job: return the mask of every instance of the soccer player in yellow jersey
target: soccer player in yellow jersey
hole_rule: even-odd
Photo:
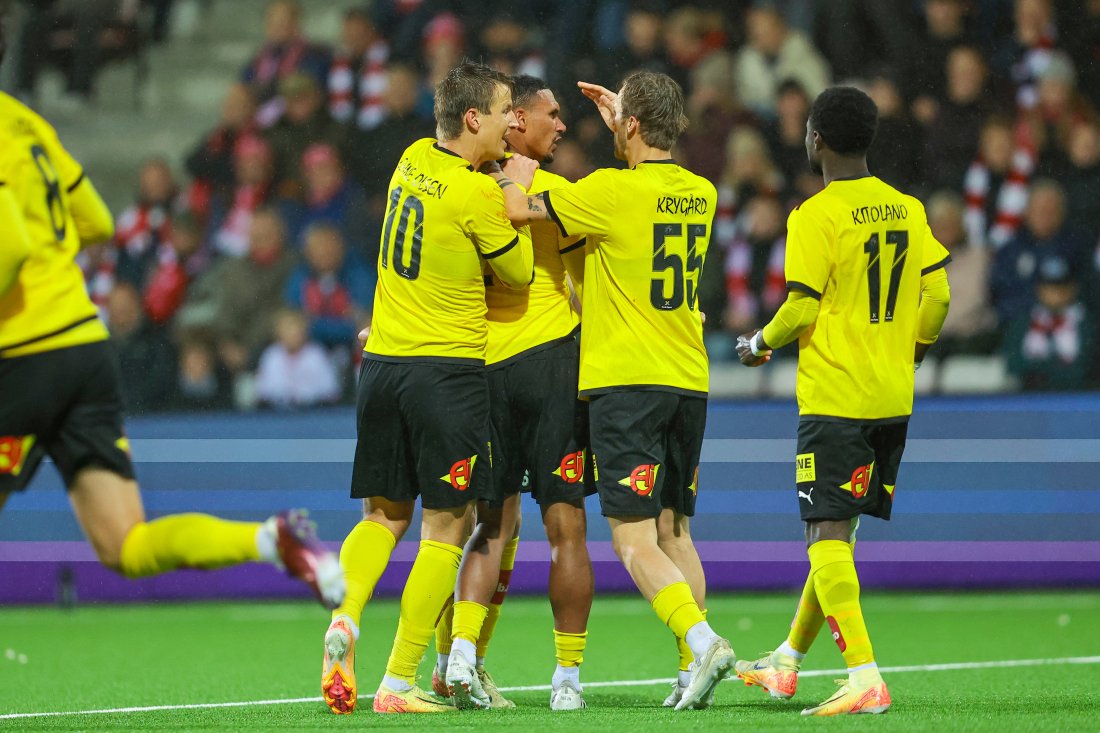
[[[261,523],[233,522],[201,514],[172,515],[146,521],[123,426],[118,368],[107,331],[86,293],[82,272],[73,260],[81,247],[113,235],[112,215],[78,164],[63,147],[51,125],[11,96],[0,93],[0,198],[5,233],[0,258],[0,507],[13,492],[25,489],[48,454],[62,475],[75,515],[102,564],[128,577],[144,577],[183,567],[209,569],[261,559],[283,565],[290,574],[307,582],[324,605],[335,607],[343,598],[343,577],[336,557],[323,549],[302,512],[286,512]]]
[[[457,585],[452,624],[439,624],[451,648],[440,644],[437,668],[459,707],[508,707],[482,664],[513,567],[518,540],[520,493],[529,491],[538,502],[551,549],[550,592],[558,664],[552,680],[551,710],[574,710],[584,706],[579,676],[595,584],[586,543],[585,496],[595,491],[586,480],[587,406],[577,398],[578,345],[576,337],[578,321],[566,275],[578,283],[583,276],[585,239],[581,237],[563,237],[551,221],[530,224],[536,274],[527,291],[504,288],[490,272],[485,279],[489,329],[486,359],[489,379],[493,453],[492,495],[483,495],[477,510],[477,526],[467,546]],[[507,135],[510,150],[548,164],[565,129],[556,97],[541,79],[523,75],[513,78],[513,103],[518,126]],[[565,179],[539,168],[529,191],[536,193],[569,183]]]
[[[913,401],[914,371],[938,335],[949,306],[950,292],[944,267],[951,258],[931,233],[922,203],[870,175],[865,157],[877,127],[877,109],[867,94],[848,86],[824,90],[813,103],[807,126],[806,149],[813,170],[824,176],[825,188],[789,214],[785,269],[789,297],[764,329],[740,337],[737,348],[741,362],[754,367],[769,359],[771,350],[798,339],[799,355],[796,392],[800,416],[795,467],[797,492],[811,567],[788,638],[777,650],[760,660],[737,662],[737,672],[746,683],[763,686],[774,697],[787,699],[795,693],[799,665],[824,622],[828,624],[850,672],[846,684],[822,704],[803,710],[803,716],[886,712],[892,701],[878,670],[859,602],[859,583],[852,555],[860,514],[889,519]]]
[[[482,262],[489,261],[495,277],[507,287],[524,288],[533,280],[533,256],[529,237],[520,237],[506,216],[501,189],[477,168],[505,156],[504,135],[515,126],[509,78],[480,64],[466,63],[450,71],[436,89],[435,114],[439,139],[420,139],[403,152],[389,184],[390,194],[382,231],[372,325],[364,350],[357,405],[358,433],[350,494],[364,500],[364,518],[347,537],[340,553],[349,592],[325,634],[322,695],[334,713],[349,713],[355,708],[354,646],[361,614],[396,544],[410,526],[418,496],[423,509],[419,550],[403,591],[397,636],[372,708],[378,713],[449,712],[456,708],[422,691],[416,684],[416,671],[438,620],[452,594],[475,501],[490,485],[489,389],[484,365],[488,332]]]
[[[609,518],[614,548],[638,587],[661,619],[689,648],[696,659],[690,681],[675,704],[678,710],[707,707],[719,682],[731,671],[735,657],[728,641],[715,633],[704,617],[706,580],[689,532],[689,519],[695,512],[698,469],[706,417],[708,366],[697,299],[699,278],[709,242],[716,201],[714,185],[678,166],[669,153],[686,124],[682,89],[664,73],[640,72],[628,76],[618,94],[597,85],[580,83],[582,91],[595,102],[614,136],[615,153],[629,168],[599,170],[580,181],[533,196],[517,196],[509,178],[501,177],[513,222],[554,220],[564,236],[585,235],[589,238],[583,289],[579,392],[590,401],[590,435],[596,485],[604,514]]]

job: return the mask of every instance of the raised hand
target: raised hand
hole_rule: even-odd
[[[514,154],[504,162],[503,168],[503,172],[506,177],[523,187],[525,190],[529,190],[531,186],[535,172],[539,167],[539,163],[532,159],[518,154]]]
[[[606,125],[614,132],[617,128],[616,103],[619,95],[602,86],[588,82],[578,81],[577,85],[585,96],[595,103]]]

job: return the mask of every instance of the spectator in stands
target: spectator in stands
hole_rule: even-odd
[[[369,323],[376,281],[373,270],[354,257],[348,256],[340,229],[331,224],[318,223],[310,227],[305,234],[304,262],[294,271],[285,290],[284,300],[287,305],[304,313],[308,320],[310,338],[330,350],[338,349],[347,352],[356,343],[355,338],[361,328]]]
[[[132,33],[137,32],[133,25],[138,9],[136,3],[119,0],[43,0],[26,3],[26,18],[21,31],[15,74],[17,95],[31,102],[35,101],[37,81],[40,71],[60,50],[64,52],[67,101],[76,109],[85,106],[91,99],[102,53],[103,30],[113,24]],[[131,37],[126,37],[125,42],[132,42]]]
[[[929,197],[927,208],[928,222],[934,237],[949,250],[952,260],[948,266],[952,287],[951,309],[944,324],[934,354],[942,360],[956,354],[990,354],[998,347],[1000,339],[997,315],[991,304],[989,285],[993,254],[988,248],[970,246],[964,224],[964,202],[958,194],[949,190],[942,190]]]
[[[232,393],[230,385],[230,375],[217,361],[212,346],[204,340],[197,338],[187,338],[180,346],[180,353],[175,386],[169,405],[171,410],[209,410],[228,409],[233,406]]]
[[[1035,304],[1012,321],[1006,334],[1005,353],[1009,371],[1020,379],[1022,388],[1026,390],[1080,390],[1086,387],[1086,379],[1092,367],[1094,348],[1094,322],[1080,298],[1080,289],[1073,261],[1057,252],[1051,251],[1040,255],[1036,267]]]
[[[727,249],[724,265],[728,305],[723,318],[723,325],[732,338],[750,329],[753,323],[769,321],[787,295],[784,264],[786,238],[785,225],[785,212],[775,196],[759,195],[747,202],[738,235]]]
[[[726,248],[740,235],[737,231],[744,204],[758,195],[776,197],[784,190],[784,179],[772,160],[766,143],[760,132],[751,127],[737,127],[729,136],[726,147],[726,166],[717,185],[718,198],[714,224],[714,238],[724,243]]]
[[[996,252],[991,279],[992,300],[1002,327],[1011,323],[1022,314],[1027,312],[1034,300],[1034,286],[1038,273],[1037,265],[1047,254],[1061,258],[1080,271],[1084,262],[1085,247],[1077,235],[1065,227],[1065,191],[1058,182],[1048,179],[1039,179],[1032,186],[1026,209],[1025,223],[1009,243]]]
[[[964,190],[967,203],[966,221],[969,241],[976,246],[1003,247],[1018,230],[1028,199],[1028,186],[1034,167],[1034,155],[1030,149],[1015,145],[1012,121],[997,115],[986,120],[981,129],[978,157],[974,159],[967,170],[964,181]]]
[[[914,116],[926,126],[925,138],[924,171],[927,185],[933,188],[949,188],[961,192],[967,168],[978,153],[980,133],[983,123],[991,114],[987,67],[981,51],[977,47],[961,46],[949,51],[946,68],[947,86],[946,98],[934,100],[926,97],[913,105]]]
[[[879,117],[877,130],[871,147],[868,152],[868,166],[875,176],[889,184],[905,191],[919,192],[924,190],[922,172],[923,156],[921,130],[910,116],[897,80],[891,70],[883,69],[872,76],[866,91],[878,107]]]
[[[231,191],[216,194],[211,201],[210,232],[209,240],[215,254],[236,258],[244,256],[248,249],[249,234],[253,213],[267,202],[272,192],[273,167],[270,146],[263,138],[255,135],[245,135],[238,138],[234,146],[234,164],[235,186]]]
[[[1067,197],[1067,226],[1094,240],[1100,237],[1100,123],[1090,121],[1076,124],[1070,132],[1068,143],[1068,168],[1060,178],[1065,186]]]
[[[118,279],[130,283],[140,290],[144,288],[146,276],[156,259],[159,247],[170,238],[178,188],[168,163],[162,157],[145,160],[140,169],[137,201],[124,210],[117,220],[115,227],[115,240],[118,250],[116,273]]]
[[[763,129],[773,158],[786,183],[786,198],[793,198],[795,202],[806,199],[822,188],[822,178],[813,173],[807,162],[805,143],[806,127],[811,101],[800,83],[791,78],[782,82],[777,91],[777,119],[765,123]]]
[[[1038,152],[1037,168],[1041,175],[1059,177],[1065,173],[1069,166],[1068,155],[1069,136],[1075,125],[1097,119],[1096,112],[1076,87],[1077,75],[1069,56],[1059,50],[1051,54],[1045,66],[1037,75],[1037,101],[1035,107],[1023,116],[1023,129],[1028,141]]]
[[[238,260],[228,260],[217,274],[220,297],[218,312],[214,325],[218,337],[218,353],[224,364],[235,374],[253,366],[261,349],[270,337],[273,314],[281,304],[283,291],[297,260],[287,247],[285,226],[277,210],[268,208],[258,212],[251,222],[248,256]]]
[[[1064,24],[1065,38],[1065,47],[1070,54],[1078,71],[1081,90],[1093,105],[1100,106],[1100,75],[1092,71],[1100,56],[1100,0],[1086,0],[1082,3],[1073,3],[1070,8],[1071,16],[1070,22]]]
[[[761,116],[772,118],[776,115],[776,96],[779,86],[784,80],[793,79],[799,82],[811,98],[816,97],[830,82],[830,66],[803,34],[788,27],[782,15],[771,6],[765,4],[751,8],[746,18],[748,43],[738,52],[736,70],[736,84],[742,103]]]
[[[348,148],[348,168],[351,175],[365,191],[370,203],[370,215],[376,224],[382,220],[391,176],[398,157],[405,148],[417,139],[436,136],[434,122],[421,116],[417,111],[418,101],[423,90],[421,78],[413,68],[403,64],[391,64],[387,71],[387,82],[384,97],[384,118],[376,128],[369,132],[352,131]]]
[[[326,107],[322,89],[312,77],[303,73],[294,73],[283,79],[279,86],[281,96],[285,103],[285,111],[280,120],[266,132],[274,157],[276,190],[282,197],[298,199],[303,195],[304,181],[301,166],[305,150],[313,144],[324,143],[342,150],[346,134],[345,128],[330,116]]]
[[[724,52],[715,52],[703,59],[691,72],[690,92],[686,101],[689,126],[677,143],[677,159],[689,170],[712,181],[718,180],[725,165],[724,150],[715,150],[715,140],[726,140],[736,125],[759,126],[756,117],[740,107],[733,81],[733,57]],[[805,150],[803,144],[803,162],[805,166]]]
[[[462,57],[465,46],[464,27],[458,17],[450,13],[441,13],[432,19],[423,30],[423,42],[415,44],[412,48],[422,48],[422,65],[426,72],[426,80],[429,87],[433,90],[452,68],[458,65]],[[421,111],[424,116],[431,115],[431,108],[427,107]],[[408,61],[407,57],[401,57],[401,61]]]
[[[714,49],[707,45],[703,14],[698,8],[691,5],[686,5],[678,8],[667,16],[663,25],[664,37],[664,54],[668,64],[668,74],[678,81],[683,87],[687,87],[691,70]]]
[[[816,46],[829,61],[836,79],[860,78],[867,68],[883,65],[898,69],[906,68],[913,50],[913,30],[916,26],[913,10],[914,0],[830,0],[814,3],[816,9],[813,39]],[[818,93],[808,87],[813,97]]]
[[[372,262],[376,259],[379,242],[379,230],[368,209],[366,196],[361,186],[346,175],[338,151],[330,145],[318,142],[304,152],[302,167],[305,184],[304,201],[286,206],[288,225],[295,248],[301,250],[305,241],[305,235],[313,225],[324,223],[337,227],[356,258]]]
[[[220,119],[215,127],[202,138],[185,160],[185,168],[192,178],[192,183],[187,195],[187,205],[201,220],[205,222],[210,213],[211,200],[214,195],[228,196],[235,184],[234,154],[238,140],[245,136],[258,134],[258,127],[255,122],[255,102],[247,86],[241,83],[236,83],[229,86],[222,104]]]
[[[383,95],[387,85],[386,68],[390,53],[389,44],[379,32],[368,12],[361,8],[352,8],[345,13],[341,33],[341,47],[334,55],[327,79],[328,109],[333,119],[361,130],[370,130],[377,126],[384,117]]]
[[[159,409],[165,404],[170,394],[175,368],[175,357],[170,344],[163,333],[149,324],[145,318],[139,293],[131,283],[119,282],[108,296],[107,306],[110,322],[110,337],[118,357],[125,410],[131,413],[146,412]]]
[[[432,32],[430,28],[432,22],[443,15],[458,21],[451,13],[438,13],[438,4],[429,0],[374,0],[370,5],[371,14],[376,26],[382,35],[389,40],[394,57],[409,63],[416,63],[421,45]],[[458,38],[461,39],[461,27]]]
[[[954,49],[972,42],[967,26],[969,8],[965,0],[924,0],[922,4],[922,19],[914,43],[914,51],[907,69],[908,77],[905,90],[907,97],[913,98],[913,115],[925,123],[932,119],[937,101],[947,97],[947,86],[946,71],[949,53]]]
[[[1038,76],[1049,62],[1051,54],[1057,43],[1057,31],[1052,0],[1014,0],[1014,33],[1002,41],[999,48],[993,55],[991,63],[994,74],[1012,87],[1016,106],[1021,110],[1031,110],[1038,102],[1037,84]]]
[[[503,11],[497,10],[481,28],[478,38],[485,63],[502,72],[511,75],[519,75],[524,74],[544,78],[546,74],[546,63],[530,32],[513,11]]]
[[[103,242],[82,249],[75,260],[82,272],[89,297],[96,306],[100,318],[109,326],[109,314],[107,310],[107,300],[117,281],[116,270],[118,249],[113,242]]]
[[[659,2],[636,2],[631,5],[627,12],[623,26],[625,48],[598,48],[599,68],[607,70],[609,78],[620,79],[633,70],[648,70],[669,74],[669,65],[665,57],[662,40],[663,32],[663,5]]]
[[[241,81],[248,85],[255,99],[263,106],[279,94],[279,84],[290,75],[301,72],[310,76],[317,85],[324,86],[331,58],[326,50],[309,42],[303,35],[301,27],[301,6],[296,0],[273,0],[267,6],[264,22],[265,41],[255,57],[248,63],[242,72]],[[275,104],[267,114],[277,117],[279,105]]]
[[[338,401],[341,393],[340,381],[335,367],[326,355],[322,347],[308,338],[307,319],[301,312],[283,309],[276,315],[274,324],[275,342],[267,347],[260,358],[256,382],[256,395],[262,405],[283,409],[309,407]]]
[[[176,216],[168,239],[158,245],[154,258],[143,277],[142,298],[147,316],[154,324],[161,325],[169,323],[185,300],[189,284],[202,274],[210,263],[209,253],[203,248],[202,229],[192,215],[185,212]]]

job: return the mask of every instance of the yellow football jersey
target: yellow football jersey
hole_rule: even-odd
[[[110,215],[96,194],[90,212],[74,207],[73,194],[80,188],[88,188],[81,167],[62,146],[54,129],[40,116],[7,94],[0,93],[0,180],[5,180],[23,216],[32,252],[20,267],[17,281],[0,300],[0,356],[12,357],[103,340],[109,336],[86,292],[83,274],[74,260],[84,238],[102,239],[111,234]]]
[[[583,321],[579,386],[581,395],[592,395],[624,388],[653,388],[706,396],[708,388],[708,365],[697,302],[699,280],[710,238],[717,197],[713,184],[668,160],[642,162],[632,169],[600,169],[576,183],[551,190],[546,195],[547,208],[564,235],[588,235],[582,306]]]
[[[526,247],[527,266],[523,284],[530,282],[530,239],[522,241],[506,216],[503,194],[491,177],[475,172],[468,161],[438,145],[434,139],[420,139],[404,151],[389,184],[390,193],[382,231],[372,328],[364,352],[377,358],[484,361],[487,335],[485,289],[481,261],[511,255]]]
[[[817,322],[800,335],[796,394],[800,413],[863,420],[876,420],[909,416],[913,410],[913,358],[917,333],[921,275],[947,265],[949,253],[932,235],[922,203],[872,176],[835,181],[789,214],[784,271],[788,287],[821,299]]]
[[[562,257],[574,251],[580,252],[585,247],[585,239],[578,237],[563,238],[554,222],[542,221],[523,228],[533,241],[535,276],[528,289],[516,290],[501,285],[490,270],[486,268],[486,296],[489,333],[486,360],[487,365],[496,364],[567,336],[576,329],[580,319],[571,304],[571,295],[566,280],[566,270]],[[541,169],[536,170],[529,194],[535,194],[570,183],[565,178]]]

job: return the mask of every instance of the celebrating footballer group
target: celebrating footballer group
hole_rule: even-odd
[[[348,590],[325,635],[321,688],[333,712],[352,713],[358,700],[354,656],[361,613],[420,499],[423,512],[418,553],[402,595],[397,636],[372,708],[379,713],[424,713],[512,707],[486,669],[486,656],[518,550],[520,494],[528,490],[539,505],[552,552],[549,586],[557,664],[552,679],[551,710],[585,708],[580,672],[595,582],[586,546],[585,496],[596,492],[618,556],[640,591],[677,640],[680,672],[664,705],[679,710],[708,708],[721,681],[732,674],[782,700],[795,694],[799,666],[822,625],[828,623],[850,673],[835,695],[802,715],[880,713],[890,709],[890,695],[878,671],[860,606],[853,550],[860,514],[889,518],[913,397],[913,374],[938,334],[948,308],[947,252],[931,235],[922,204],[870,175],[865,158],[877,126],[877,109],[866,95],[850,86],[827,89],[814,103],[807,126],[807,159],[827,186],[789,215],[786,261],[787,299],[769,325],[738,338],[738,356],[750,368],[767,363],[774,348],[799,340],[798,402],[800,411],[794,488],[805,524],[810,570],[789,636],[773,653],[754,661],[737,661],[730,643],[707,620],[705,574],[689,530],[697,502],[709,378],[697,295],[716,206],[715,187],[677,164],[670,153],[686,124],[682,91],[672,78],[656,72],[631,73],[617,91],[579,81],[612,133],[615,153],[628,167],[599,170],[573,184],[545,170],[566,128],[554,90],[529,75],[510,78],[479,64],[465,63],[450,72],[435,93],[437,139],[418,140],[403,153],[392,176],[379,258],[379,284],[360,377],[352,496],[364,501],[364,518],[348,535],[340,553]],[[437,656],[431,692],[417,686],[417,669],[434,634]]]

